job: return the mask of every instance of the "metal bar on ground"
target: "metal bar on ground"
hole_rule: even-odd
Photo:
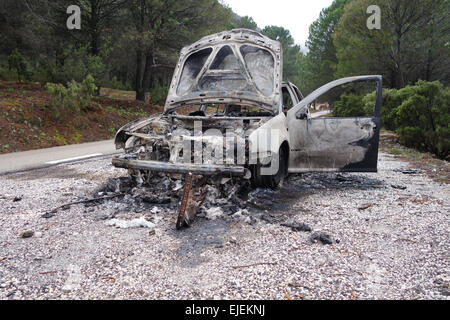
[[[186,210],[191,190],[193,180],[193,176],[192,173],[187,173],[185,179],[185,183],[183,195],[180,206],[176,226],[177,229],[180,229],[186,226],[185,215]]]

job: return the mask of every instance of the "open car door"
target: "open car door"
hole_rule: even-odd
[[[378,153],[382,96],[382,76],[359,76],[336,80],[327,84],[316,90],[287,112],[287,117],[290,143],[289,172],[294,173],[316,171],[372,172],[377,172]],[[373,116],[367,117],[335,118],[322,118],[309,115],[308,106],[316,101],[316,99],[337,87],[352,83],[371,81],[376,82],[376,95],[373,112]]]

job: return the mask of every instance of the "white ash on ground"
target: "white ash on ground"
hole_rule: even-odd
[[[181,175],[171,175],[155,173],[147,184],[137,184],[133,178],[129,177],[112,178],[103,186],[92,194],[92,198],[119,194],[123,194],[117,197],[104,199],[86,204],[87,207],[97,207],[101,201],[100,208],[110,207],[111,214],[103,217],[106,219],[130,212],[139,213],[145,212],[152,213],[177,214],[183,191],[184,179]],[[268,193],[273,195],[275,191],[263,189],[252,190],[248,181],[240,179],[235,180],[227,178],[214,177],[208,179],[206,184],[198,188],[197,192],[204,195],[204,199],[199,204],[196,218],[205,218],[210,220],[221,219],[232,221],[244,221],[253,224],[265,214],[259,207],[254,205],[261,198],[266,199]]]
[[[112,219],[106,222],[106,225],[113,226],[124,229],[133,228],[149,228],[153,229],[155,228],[155,224],[148,221],[143,217],[140,217],[142,218],[130,220]]]
[[[239,200],[234,210],[226,209],[223,204],[204,202],[205,209],[221,208],[225,214],[213,213],[214,221],[202,216],[202,210],[190,229],[175,231],[176,214],[181,189],[177,178],[168,187],[174,188],[168,193],[160,192],[156,183],[154,191],[134,186],[121,197],[68,206],[64,204],[116,194],[116,190],[104,190],[109,181],[126,180],[126,172],[113,168],[107,158],[86,161],[0,177],[0,299],[286,299],[286,294],[295,299],[299,296],[309,299],[449,299],[450,264],[448,259],[449,235],[450,189],[448,185],[434,182],[420,172],[403,173],[414,168],[388,155],[380,154],[379,173],[331,174],[311,174],[289,177],[280,190],[251,190],[235,197]],[[147,228],[120,228],[105,224],[113,219],[130,221],[143,218],[155,225],[155,230]],[[142,197],[149,197],[167,203],[149,203],[142,201]],[[45,218],[44,214],[64,206]],[[26,231],[34,236],[21,238]],[[391,185],[406,187],[403,191]],[[255,221],[246,221],[247,216]],[[227,199],[226,195],[216,199]]]
[[[285,208],[300,195],[306,195],[312,189],[369,189],[377,186],[385,188],[390,187],[375,179],[347,176],[333,173],[313,173],[315,174],[292,175],[286,178],[279,190],[257,188],[253,189],[248,181],[241,179],[222,178],[218,177],[209,178],[204,186],[199,187],[198,193],[205,194],[204,200],[199,204],[196,217],[211,220],[222,219],[228,221],[241,221],[252,224],[262,221],[269,223],[280,223],[295,230],[309,232],[313,230],[308,226],[298,227],[302,222],[291,221],[290,216],[283,213]],[[160,213],[176,215],[183,191],[184,179],[182,175],[171,175],[159,173],[154,173],[147,184],[139,184],[131,177],[112,178],[91,196],[110,196],[116,194],[124,194],[121,196],[92,202],[84,206],[89,207],[99,206],[104,210],[110,209],[109,214],[96,217],[104,220],[132,212],[137,213],[147,212],[150,220],[154,219],[151,215]],[[290,221],[287,225],[282,223]]]

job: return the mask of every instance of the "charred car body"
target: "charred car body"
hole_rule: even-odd
[[[305,98],[293,84],[282,82],[282,49],[280,43],[251,30],[237,29],[205,37],[193,44],[182,49],[174,74],[163,113],[127,124],[118,131],[115,139],[116,149],[124,149],[126,154],[113,159],[113,166],[129,169],[138,181],[144,181],[155,172],[209,176],[240,177],[251,180],[255,186],[276,187],[287,173],[296,173],[312,171],[354,171],[377,172],[377,165],[381,102],[382,78],[378,76],[364,76],[341,79],[330,83],[316,90]],[[360,81],[374,81],[378,84],[373,116],[353,118],[316,118],[308,112],[308,106],[319,96],[337,86]]]

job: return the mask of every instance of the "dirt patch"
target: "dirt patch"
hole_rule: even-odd
[[[49,106],[50,98],[46,90],[38,83],[25,83],[9,81],[0,81],[0,154],[52,147],[57,146],[104,140],[113,138],[117,130],[128,122],[162,111],[162,107],[154,106],[144,102],[131,100],[130,95],[117,96],[122,99],[115,99],[105,96],[95,97],[87,110],[76,113],[68,113],[58,116],[54,109]]]
[[[430,153],[424,153],[402,146],[399,142],[399,136],[392,132],[384,130],[382,130],[380,136],[380,151],[394,155],[398,159],[406,161],[410,164],[410,168],[415,169],[411,171],[403,170],[402,174],[418,174],[422,172],[432,179],[437,182],[448,184],[450,183],[450,163],[447,161],[438,159]]]

